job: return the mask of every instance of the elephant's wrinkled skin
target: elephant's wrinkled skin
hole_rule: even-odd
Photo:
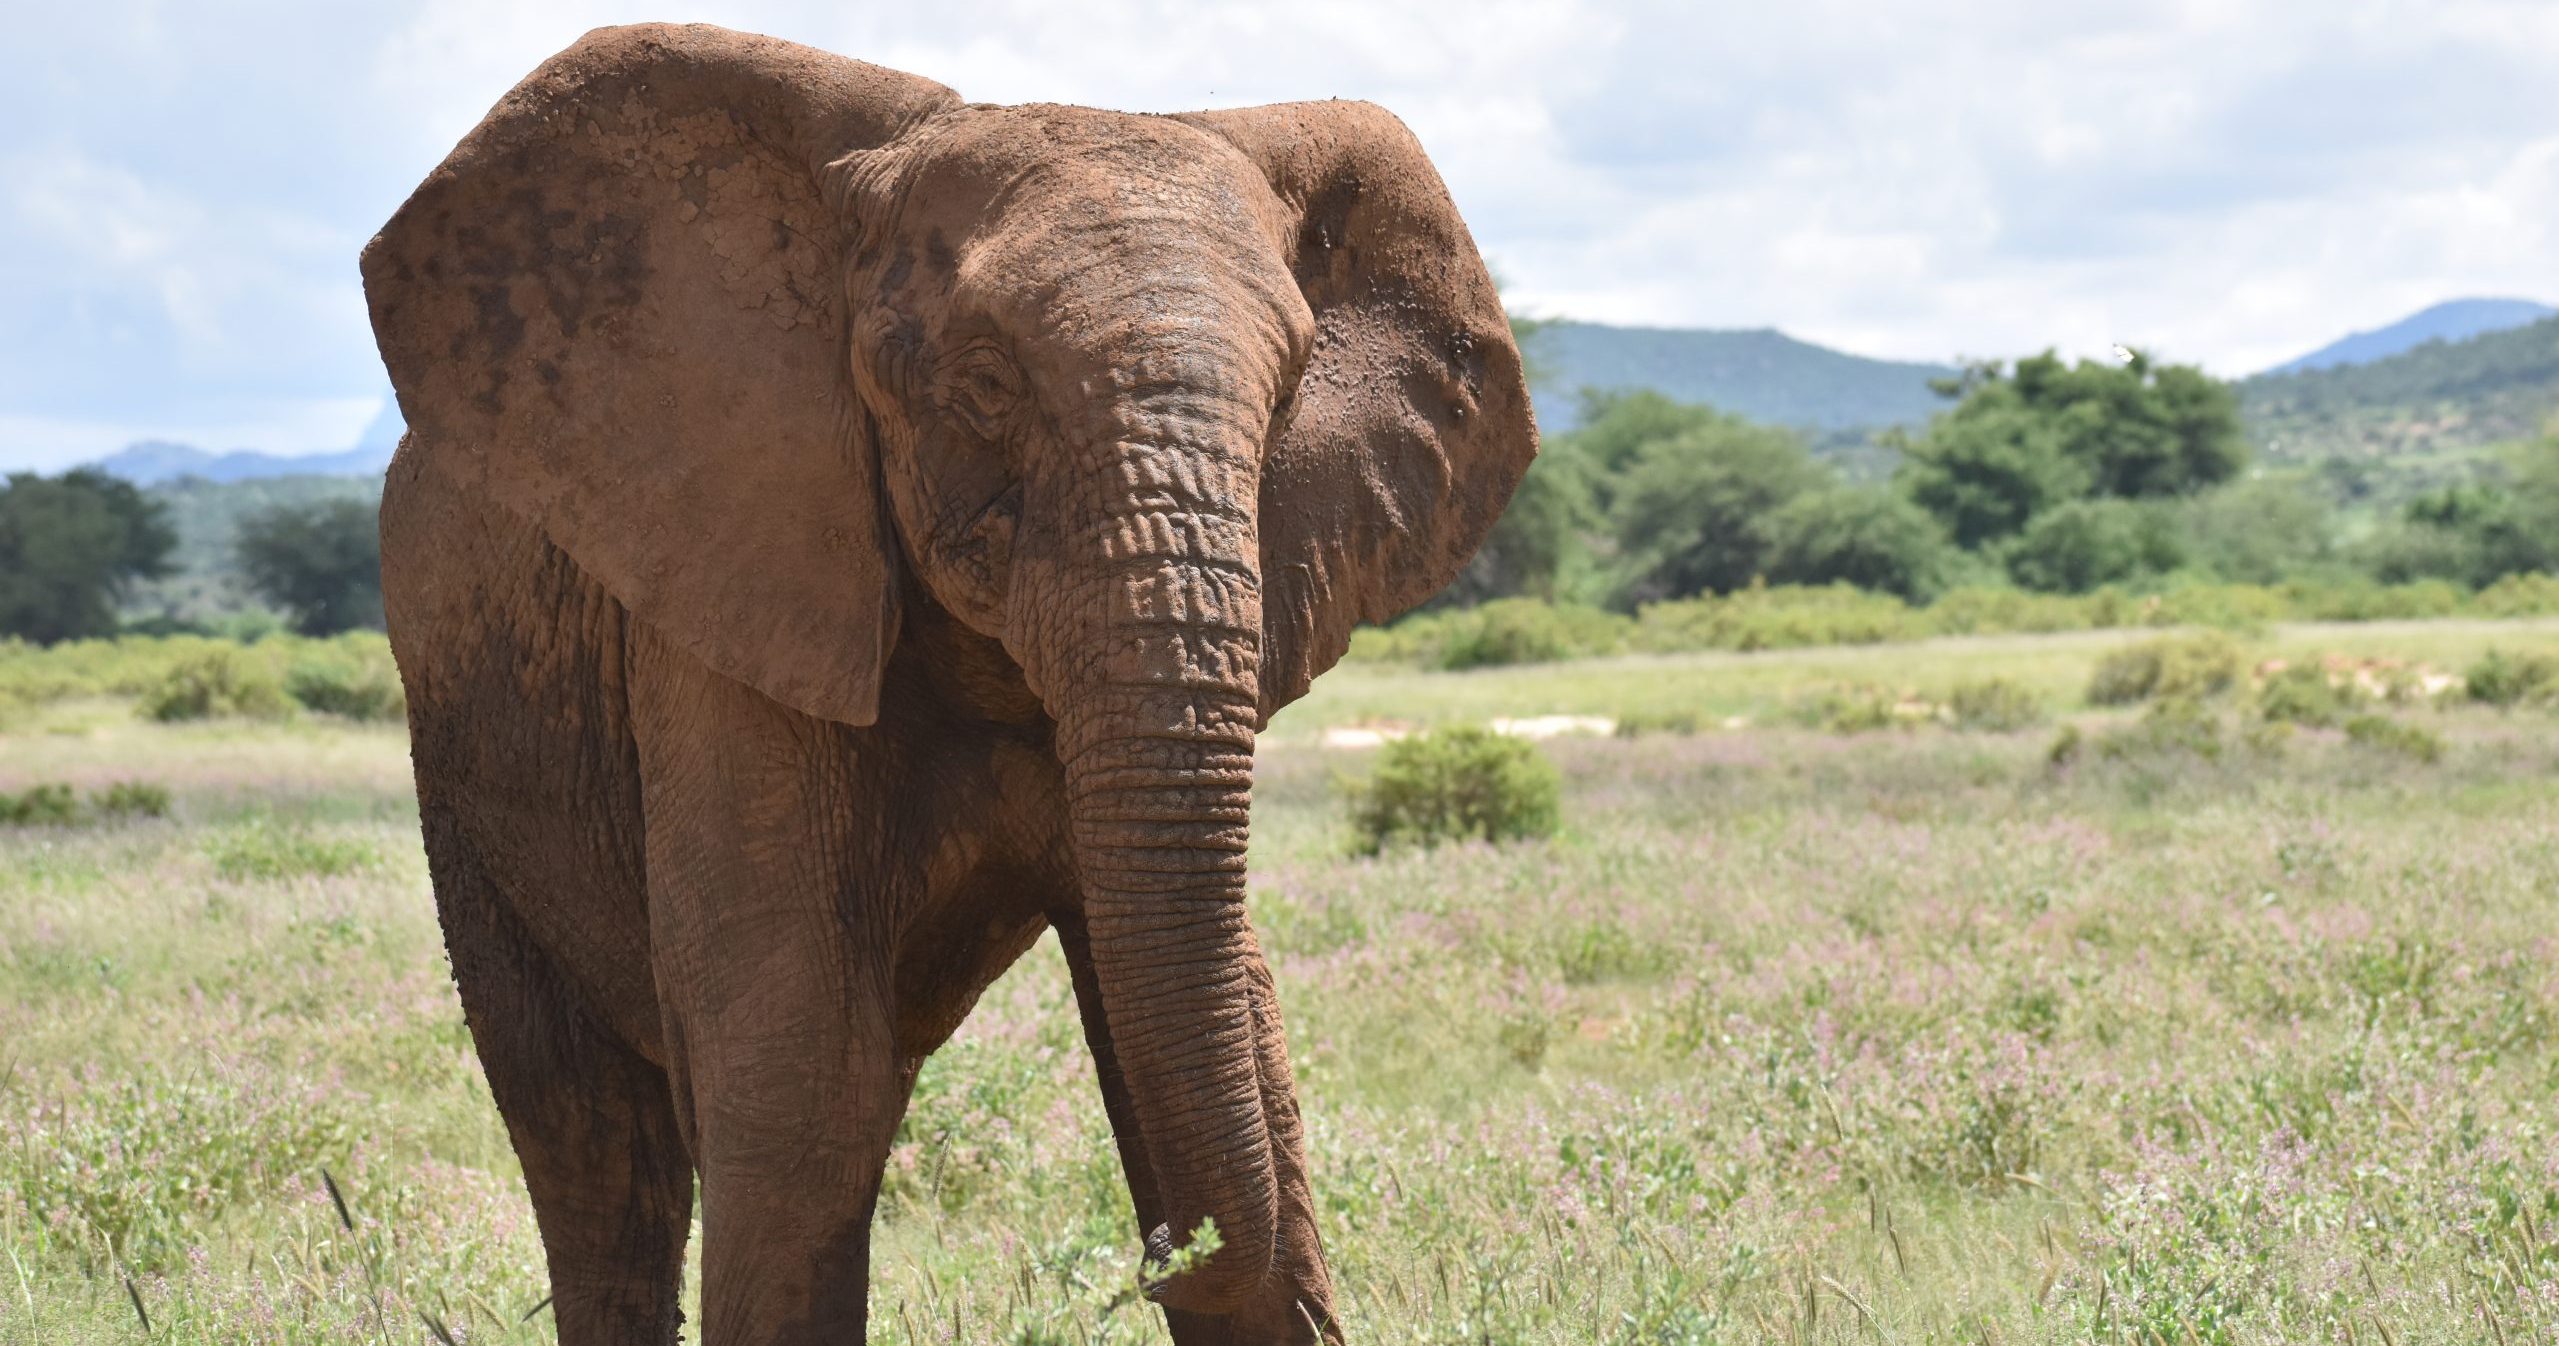
[[[424,833],[457,984],[539,1214],[565,1344],[671,1340],[694,1175],[703,1200],[706,1343],[860,1341],[870,1220],[885,1158],[918,1066],[1044,926],[1058,929],[1145,1236],[1156,1247],[1213,1218],[1225,1248],[1159,1293],[1180,1343],[1337,1340],[1276,998],[1245,913],[1244,860],[1255,730],[1341,654],[1354,623],[1391,617],[1446,584],[1491,525],[1536,449],[1517,351],[1476,249],[1414,138],[1382,109],[1340,101],[1157,118],[1054,106],[969,106],[938,84],[797,46],[698,26],[595,32],[516,87],[397,212],[363,257],[372,320],[410,427],[383,499],[385,597],[410,705]]]

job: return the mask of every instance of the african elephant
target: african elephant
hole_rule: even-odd
[[[399,209],[362,257],[371,319],[409,426],[382,501],[386,611],[409,702],[422,827],[455,982],[539,1217],[563,1343],[671,1341],[695,1179],[702,1199],[705,1343],[861,1341],[871,1212],[917,1068],[1043,929],[1057,930],[1146,1243],[1155,1250],[1214,1219],[1224,1249],[1154,1292],[1180,1344],[1338,1340],[1274,986],[1246,915],[1245,855],[1256,731],[1342,654],[1354,624],[1392,617],[1448,583],[1487,532],[1536,450],[1520,359],[1481,257],[1415,138],[1381,108],[1342,100],[1173,116],[966,103],[940,84],[799,46],[707,27],[642,26],[593,32],[511,90]]]

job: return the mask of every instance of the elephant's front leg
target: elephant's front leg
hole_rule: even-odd
[[[1167,1324],[1177,1346],[1339,1346],[1343,1339],[1333,1315],[1332,1289],[1314,1218],[1303,1137],[1276,998],[1266,964],[1256,956],[1249,971],[1261,1062],[1281,1204],[1280,1238],[1273,1273],[1262,1294],[1235,1315],[1220,1317],[1167,1310]],[[1107,1023],[1081,917],[1068,910],[1053,913],[1052,921],[1066,955],[1106,1110],[1114,1130],[1142,1232],[1155,1230],[1162,1219],[1153,1175]],[[1188,1232],[1172,1231],[1176,1243]]]
[[[704,670],[653,640],[634,655],[632,698],[643,786],[653,953],[673,1089],[700,1176],[703,1229],[702,1328],[704,1346],[775,1346],[864,1340],[870,1222],[888,1152],[908,1095],[894,1045],[885,935],[874,932],[883,877],[846,820],[852,752],[846,731],[805,718]]]

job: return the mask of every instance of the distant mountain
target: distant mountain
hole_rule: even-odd
[[[241,450],[218,454],[186,445],[162,441],[140,441],[92,465],[144,487],[191,476],[216,483],[297,475],[379,476],[391,458],[391,448],[368,444],[340,452],[298,456]]]
[[[190,477],[218,483],[304,475],[378,477],[384,472],[405,428],[395,401],[386,395],[382,408],[360,434],[354,447],[341,451],[306,455],[280,455],[248,450],[214,453],[185,444],[154,440],[137,442],[91,466],[145,487]]]
[[[1527,353],[1533,371],[1532,394],[1541,428],[1553,434],[1577,423],[1581,390],[1651,388],[1678,401],[1705,403],[1754,420],[1808,429],[1826,438],[1837,432],[1901,425],[1918,426],[1947,404],[1927,387],[1930,379],[1958,374],[1953,366],[1871,359],[1795,339],[1773,329],[1723,330],[1627,327],[1561,320],[1542,323],[1528,341]]]
[[[2368,363],[2254,376],[2236,385],[2251,437],[2269,457],[2292,460],[2392,455],[2474,447],[2538,434],[2559,415],[2559,316],[2455,341],[2434,340]]]
[[[2559,313],[2559,309],[2534,301],[2510,298],[2469,298],[2441,302],[2381,328],[2352,334],[2264,372],[2278,374],[2364,364],[2403,353],[2430,341],[2457,342],[2488,333],[2523,326]]]

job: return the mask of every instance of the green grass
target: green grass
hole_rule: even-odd
[[[1258,776],[1252,904],[1287,1005],[1327,1241],[1354,1341],[1406,1343],[2550,1341],[2559,1323],[2559,716],[2544,707],[2359,705],[2391,728],[2265,730],[2245,687],[2154,733],[2146,709],[2085,709],[2089,670],[2136,631],[1750,655],[1688,655],[1438,674],[1346,666],[1274,725]],[[0,831],[0,1344],[139,1341],[138,1297],[157,1342],[430,1341],[427,1314],[464,1342],[549,1341],[538,1238],[446,978],[396,729],[339,722],[144,724],[116,699],[46,703],[0,738],[0,791],[147,779],[172,791],[169,817]],[[1123,1303],[1136,1244],[1061,963],[1044,940],[927,1066],[880,1205],[873,1341],[1156,1341],[1150,1312]],[[1316,747],[1321,728],[1368,717],[1439,723],[1560,712],[1655,716],[1656,733],[1546,744],[1565,781],[1558,837],[1356,856],[1342,786],[1375,756]],[[1861,685],[1938,695],[1997,676],[2033,694],[2060,724],[1960,733],[1934,720],[1849,736],[1793,723],[1808,688]],[[2464,669],[2493,646],[2516,657],[2559,650],[2559,624],[2466,622],[2280,628],[2246,646],[2251,660],[2336,653]],[[2067,726],[2090,744],[2058,767],[2046,751]]]

